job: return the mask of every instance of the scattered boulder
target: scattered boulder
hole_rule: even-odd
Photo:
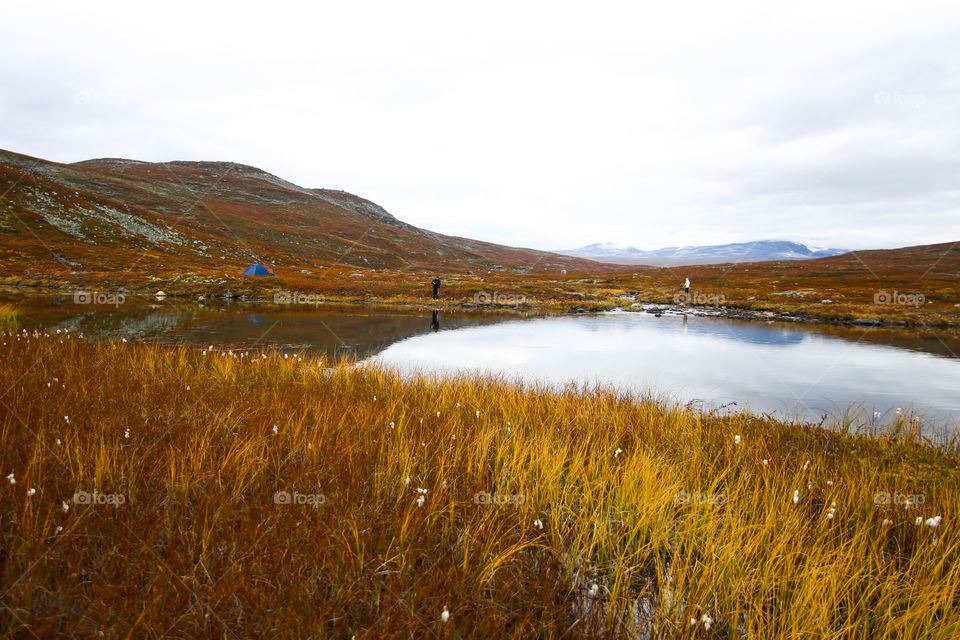
[[[53,253],[53,257],[56,261],[64,264],[74,269],[79,269],[83,266],[81,262],[71,260],[57,253]]]

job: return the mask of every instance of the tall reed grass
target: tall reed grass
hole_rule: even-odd
[[[15,305],[0,303],[0,331],[15,332],[19,327],[19,311]]]
[[[286,638],[549,638],[572,637],[956,638],[960,633],[960,569],[957,526],[960,486],[956,450],[928,446],[908,435],[872,438],[778,423],[747,415],[722,416],[680,409],[600,391],[519,389],[493,379],[406,379],[387,370],[282,353],[259,354],[88,342],[67,333],[5,333],[0,346],[0,634],[11,636]]]

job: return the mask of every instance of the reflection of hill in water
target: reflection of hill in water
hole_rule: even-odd
[[[182,325],[189,317],[189,313],[183,311],[174,313],[167,310],[150,312],[143,317],[132,317],[123,318],[118,327],[104,331],[104,337],[111,335],[130,338],[142,339],[151,336],[168,332]]]
[[[778,326],[718,318],[688,317],[680,315],[669,315],[655,319],[649,315],[618,313],[603,316],[604,322],[592,322],[590,315],[583,318],[583,325],[588,331],[597,332],[623,329],[628,331],[633,328],[654,322],[660,325],[658,329],[689,334],[699,335],[745,343],[772,346],[787,346],[802,343],[806,334],[795,326],[783,325]]]
[[[422,315],[349,312],[308,311],[241,313],[230,311],[203,311],[194,313],[189,321],[163,334],[160,339],[204,344],[208,342],[247,349],[268,346],[279,348],[321,351],[331,355],[351,355],[362,357],[376,354],[395,342],[413,336],[431,332],[431,313]],[[498,316],[469,316],[440,314],[440,325],[443,330],[502,322],[505,318]]]
[[[802,343],[805,338],[805,333],[793,327],[789,328],[748,323],[739,323],[733,324],[729,321],[714,319],[709,319],[704,322],[689,322],[686,329],[687,333],[694,334],[708,335],[745,343],[770,346],[788,346]]]
[[[687,332],[707,333],[715,335],[728,335],[733,339],[754,344],[777,345],[799,344],[811,334],[841,339],[851,342],[866,343],[923,353],[954,358],[960,357],[960,340],[956,334],[944,331],[932,332],[928,330],[839,326],[816,324],[799,326],[791,323],[759,323],[711,318],[708,322],[689,322]]]
[[[81,306],[68,302],[45,300],[24,306],[24,328],[68,329],[94,339],[122,337],[156,343],[183,343],[243,349],[260,348],[296,349],[322,352],[332,356],[349,355],[363,358],[377,353],[399,340],[433,331],[431,311],[416,314],[407,312],[388,313],[380,308],[374,312],[356,308],[332,310],[286,310],[234,304],[217,307],[180,306],[173,304],[127,304],[119,308]],[[498,323],[516,316],[449,314],[439,313],[440,330],[445,330]]]
[[[73,332],[82,332],[85,336],[95,339],[103,339],[112,337],[141,338],[172,330],[183,323],[188,314],[184,312],[172,312],[168,310],[160,310],[140,309],[134,312],[114,310],[107,311],[93,309],[73,315],[62,315],[54,322],[41,325],[51,329],[68,329]]]
[[[955,330],[951,332],[946,330],[934,331],[923,329],[863,328],[816,326],[815,331],[821,334],[840,338],[851,341],[869,343],[940,356],[955,358],[960,357],[960,333]]]
[[[812,323],[802,324],[783,322],[762,322],[690,316],[685,322],[682,317],[664,316],[656,322],[675,322],[673,330],[682,330],[692,334],[710,335],[752,344],[774,346],[799,344],[811,336],[824,336],[842,339],[849,342],[872,344],[951,358],[960,358],[960,332],[953,330],[930,330],[922,328],[860,327]]]
[[[343,354],[362,358],[376,354],[398,341],[432,331],[430,310],[415,312],[396,309],[351,307],[291,310],[240,303],[205,307],[166,302],[159,304],[131,301],[119,307],[74,305],[72,298],[31,297],[13,300],[21,310],[21,328],[70,329],[96,339],[123,337],[161,343],[176,342],[244,348],[264,347],[312,350],[332,355]],[[786,346],[800,343],[809,335],[821,335],[948,357],[960,355],[960,337],[954,332],[873,328],[869,329],[823,325],[799,325],[784,323],[759,323],[713,318],[682,318],[665,316],[654,320],[665,330],[678,331],[761,345]],[[516,316],[440,312],[439,318],[440,331],[494,324],[509,320],[517,320]],[[625,327],[641,319],[625,313],[623,318],[606,317],[599,323],[594,316],[559,317],[555,319],[578,322],[591,331],[615,330],[622,322]]]

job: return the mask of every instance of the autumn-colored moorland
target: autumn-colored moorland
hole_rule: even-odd
[[[579,637],[952,638],[960,634],[957,514],[960,506],[960,443],[952,433],[927,439],[917,416],[900,413],[856,431],[843,417],[815,428],[742,413],[705,412],[597,389],[523,389],[499,380],[469,377],[411,378],[374,366],[295,353],[217,351],[87,339],[69,332],[22,328],[16,303],[0,308],[0,637],[352,638]],[[240,297],[290,304],[321,301],[569,312],[685,305],[762,319],[787,318],[947,331],[960,326],[960,250],[950,244],[858,253],[816,260],[658,269],[612,265],[436,234],[401,222],[373,203],[343,192],[301,188],[259,170],[230,163],[148,163],[102,160],[63,165],[0,151],[0,284],[21,291],[182,297],[181,304]],[[269,265],[277,275],[258,279],[239,275],[252,261]],[[429,279],[438,273],[444,282],[440,303],[429,300]],[[679,296],[684,277],[694,281],[690,297]]]
[[[358,301],[413,305],[429,304],[429,279],[437,273],[444,282],[441,306],[478,305],[558,311],[589,311],[637,307],[643,303],[714,307],[751,317],[790,317],[831,322],[901,324],[932,328],[960,327],[960,248],[956,243],[854,253],[815,260],[661,268],[608,265],[562,255],[445,236],[404,223],[370,201],[339,191],[302,188],[253,167],[233,163],[199,162],[148,163],[110,158],[63,165],[0,150],[0,284],[35,291],[83,291],[152,295],[159,289],[172,296],[237,296],[295,301],[299,296],[338,302]],[[265,279],[240,275],[254,261],[268,265],[276,275]],[[690,297],[678,295],[685,276],[694,281]]]
[[[350,638],[573,637],[955,638],[960,632],[960,537],[957,526],[960,489],[957,442],[926,443],[907,414],[867,435],[778,423],[752,416],[703,413],[588,389],[551,393],[476,378],[406,379],[385,370],[282,353],[243,353],[86,340],[69,332],[14,332],[9,323],[0,345],[0,634],[6,637]]]

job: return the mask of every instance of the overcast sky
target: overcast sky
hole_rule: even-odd
[[[150,160],[228,160],[254,165],[304,186],[345,189],[373,200],[401,219],[436,231],[521,246],[558,250],[608,240],[643,248],[785,238],[821,247],[869,248],[960,240],[960,3],[853,2],[743,3],[384,2],[226,3],[45,2],[0,0],[0,148],[63,162],[108,156]]]

